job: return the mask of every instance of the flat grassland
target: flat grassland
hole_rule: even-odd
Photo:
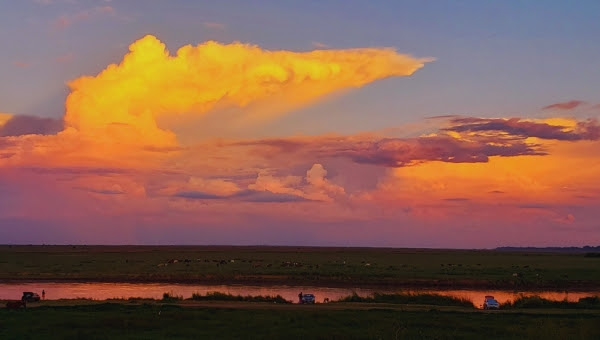
[[[165,304],[157,302],[102,302],[92,301],[74,302],[69,305],[57,305],[58,301],[47,301],[55,304],[17,310],[0,309],[0,339],[9,339],[224,339],[461,339],[600,339],[600,314],[596,311],[549,310],[505,311],[484,312],[470,308],[435,306],[375,306],[367,304],[336,303],[313,305],[277,305],[265,303],[219,302],[214,303],[187,301],[176,304]]]
[[[371,248],[270,247],[266,246],[235,247],[231,246],[7,246],[0,246],[0,281],[29,281],[42,280],[61,281],[168,282],[222,284],[270,284],[348,286],[359,287],[391,285],[410,288],[433,288],[566,289],[596,289],[600,284],[600,258],[580,253],[511,252],[488,250],[454,250]]]

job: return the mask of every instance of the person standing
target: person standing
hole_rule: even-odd
[[[45,290],[42,290],[42,300],[45,300]]]
[[[299,304],[302,304],[303,302],[303,295],[301,291],[298,295],[299,299]]]

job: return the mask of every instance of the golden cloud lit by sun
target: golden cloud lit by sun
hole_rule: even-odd
[[[130,51],[119,65],[112,64],[95,77],[82,77],[68,83],[72,91],[66,101],[65,125],[87,135],[98,136],[108,133],[124,141],[157,145],[172,145],[176,143],[176,135],[157,126],[156,117],[183,114],[202,115],[214,109],[231,106],[245,107],[269,100],[269,104],[254,111],[256,119],[283,114],[291,109],[306,105],[323,96],[341,89],[362,86],[378,79],[394,76],[408,76],[432,59],[420,59],[396,53],[393,49],[366,48],[343,50],[317,50],[310,52],[268,51],[253,45],[239,43],[223,44],[211,41],[195,46],[188,45],[180,48],[175,55],[171,56],[165,45],[153,36],[149,35],[131,44]]]

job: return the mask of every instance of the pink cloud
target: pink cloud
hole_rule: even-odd
[[[565,102],[561,102],[549,105],[542,108],[544,110],[552,109],[565,110],[570,110],[580,106],[586,104],[586,102],[578,100],[573,100]]]
[[[223,30],[227,27],[223,24],[218,22],[214,22],[208,21],[202,23],[203,26],[208,29],[221,30]]]
[[[53,25],[55,29],[64,29],[74,24],[79,22],[86,21],[92,18],[104,15],[114,15],[115,11],[113,7],[109,6],[99,6],[94,8],[81,11],[74,14],[64,15],[55,20]]]
[[[13,65],[20,68],[27,68],[31,66],[31,64],[27,62],[18,60],[20,61],[17,61],[13,62]]]
[[[74,58],[74,57],[73,53],[68,53],[61,55],[56,58],[55,61],[60,63],[64,63],[72,61]]]
[[[315,41],[313,41],[312,44],[313,47],[320,49],[324,49],[329,47],[330,46],[326,44],[321,42]]]

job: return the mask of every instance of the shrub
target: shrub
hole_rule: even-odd
[[[566,309],[589,308],[600,308],[600,298],[597,296],[580,298],[577,302],[570,302],[565,300],[561,301],[556,301],[545,299],[539,296],[522,296],[511,303],[509,302],[501,305],[502,308],[561,308]]]
[[[279,295],[275,296],[247,296],[235,295],[227,294],[219,292],[209,292],[205,295],[195,293],[192,295],[191,300],[202,301],[235,301],[258,302],[269,302],[285,304],[292,303]]]
[[[445,296],[437,294],[415,294],[411,293],[385,294],[376,293],[371,297],[361,297],[356,294],[340,299],[339,302],[363,302],[380,303],[403,304],[421,304],[428,305],[451,306],[474,307],[473,303],[469,300],[464,298],[458,298],[449,296]]]
[[[176,296],[171,293],[167,292],[166,291],[163,295],[162,301],[169,302],[179,301],[183,300],[183,297],[181,296]]]

